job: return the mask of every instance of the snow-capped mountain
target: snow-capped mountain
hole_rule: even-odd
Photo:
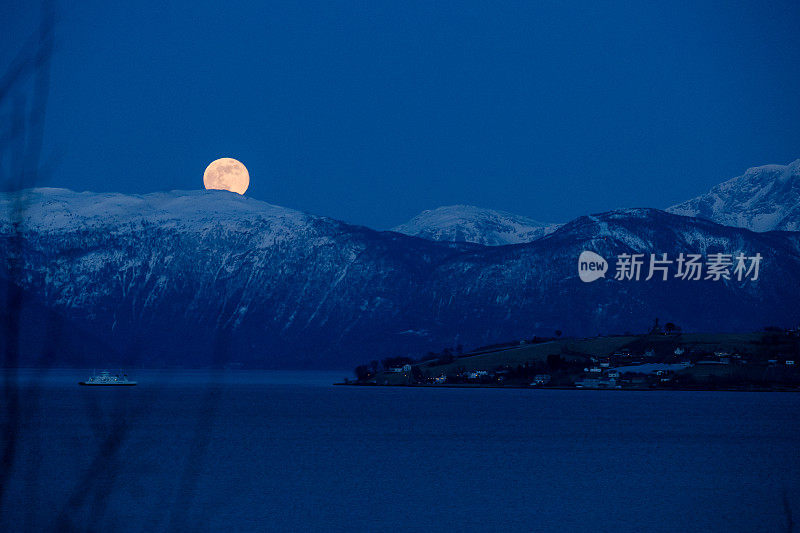
[[[458,344],[468,347],[562,331],[568,336],[645,330],[655,316],[675,322],[687,330],[752,330],[768,325],[793,325],[800,322],[800,233],[758,233],[649,209],[625,210],[582,217],[529,244],[496,247],[430,241],[393,232],[380,232],[275,206],[222,191],[172,192],[139,196],[79,193],[52,188],[0,196],[0,279],[11,279],[24,291],[24,309],[18,313],[23,330],[23,365],[44,359],[64,364],[115,366],[202,365],[241,362],[248,366],[337,368],[390,355],[419,354]],[[582,250],[592,250],[610,261],[619,253],[760,253],[764,258],[759,281],[618,281],[611,275],[588,284],[578,278],[577,259]],[[19,230],[14,233],[8,209],[21,206]],[[6,283],[0,283],[0,301],[5,301]],[[8,318],[9,308],[4,304],[0,318]]]
[[[760,232],[776,230],[796,231],[800,230],[800,158],[787,165],[767,165],[750,168],[742,175],[720,184],[711,189],[708,193],[667,209],[670,213],[707,219],[724,225],[741,227]]]
[[[730,226],[741,227],[760,232],[773,230],[800,231],[800,159],[786,165],[767,165],[750,168],[742,175],[715,186],[708,193],[671,207],[666,210],[674,214],[701,218]],[[454,205],[424,211],[406,223],[395,227],[393,231],[434,241],[467,242],[493,246],[531,242],[555,231],[561,224],[543,223],[515,214],[472,206]]]
[[[142,195],[131,195],[112,193],[75,192],[67,189],[53,188],[37,188],[15,193],[0,194],[0,227],[9,221],[15,211],[20,213],[22,227],[46,233],[56,232],[61,233],[117,228],[121,224],[139,227],[154,225],[161,227],[197,231],[206,231],[221,226],[231,230],[245,231],[258,221],[281,222],[272,226],[271,236],[275,238],[294,234],[301,225],[320,218],[225,191],[208,190],[159,192]]]
[[[505,212],[465,205],[452,205],[424,211],[406,223],[393,228],[393,231],[434,241],[459,242],[467,242],[493,246],[530,242],[555,231],[560,225],[542,223],[526,217]]]

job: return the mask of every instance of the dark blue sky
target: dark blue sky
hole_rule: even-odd
[[[800,6],[798,2],[584,2],[455,3],[415,2],[191,2],[181,6],[161,2],[84,1],[60,8],[45,150],[58,156],[58,166],[49,185],[84,190],[134,192],[201,188],[203,168],[212,160],[225,155],[242,160],[251,171],[250,197],[383,229],[402,222],[424,209],[458,202],[506,210],[546,221],[564,221],[582,214],[629,206],[664,207],[698,194],[754,165],[787,162],[800,156]],[[27,7],[0,7],[5,30],[0,38],[4,60],[32,30],[36,14]]]

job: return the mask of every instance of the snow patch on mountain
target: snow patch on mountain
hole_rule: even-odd
[[[522,216],[510,213],[472,206],[462,205],[452,205],[424,211],[406,223],[393,228],[393,231],[434,241],[459,242],[467,242],[493,246],[531,242],[551,233],[561,226],[560,224],[544,223]]]
[[[667,209],[670,213],[706,219],[725,225],[745,228],[759,232],[778,230],[793,231],[800,231],[800,158],[787,165],[779,165],[773,164],[750,168],[742,175],[717,185],[707,193]]]
[[[58,233],[97,230],[107,228],[119,231],[121,227],[133,229],[151,226],[196,232],[213,230],[240,231],[252,230],[255,225],[269,225],[270,233],[263,233],[263,245],[273,244],[301,230],[311,221],[324,219],[318,217],[225,191],[211,190],[159,192],[141,195],[130,195],[115,193],[78,192],[57,188],[35,188],[11,193],[0,193],[0,227],[13,221],[18,222],[22,230],[34,230],[41,233]]]

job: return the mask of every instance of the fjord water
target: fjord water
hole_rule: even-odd
[[[0,530],[215,531],[426,531],[783,531],[800,516],[799,393],[657,392],[333,387],[345,373],[259,373],[135,372],[138,388],[86,388],[75,384],[87,374],[73,371],[23,372],[16,376],[20,417],[1,421],[14,431],[15,455],[0,510]]]

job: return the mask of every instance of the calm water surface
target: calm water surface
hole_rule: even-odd
[[[87,372],[51,371],[45,374],[27,371],[19,374],[20,417],[16,421],[0,414],[14,430],[16,450],[0,509],[0,531],[73,529],[99,531],[432,531],[787,531],[787,523],[800,521],[799,393],[718,393],[332,387],[345,373],[277,373],[137,372],[138,388],[86,388],[75,385]]]

